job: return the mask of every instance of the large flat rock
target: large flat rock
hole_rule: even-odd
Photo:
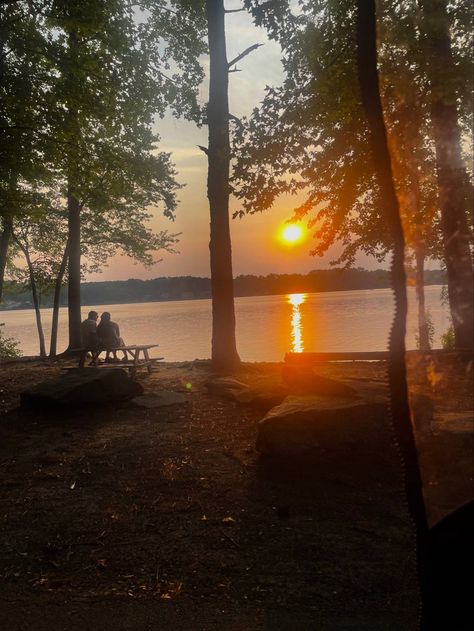
[[[189,403],[189,395],[179,393],[172,391],[159,391],[154,393],[141,395],[137,397],[133,398],[132,402],[135,406],[151,409],[166,407],[174,405],[181,405]]]
[[[356,390],[350,385],[341,381],[318,375],[315,369],[310,366],[304,366],[284,365],[282,369],[282,379],[288,386],[293,394],[321,395],[326,396],[346,397],[357,396]]]
[[[273,387],[261,388],[250,388],[237,392],[233,396],[234,400],[240,405],[258,409],[263,413],[282,403],[284,399],[288,396],[288,388],[277,385]]]
[[[77,406],[96,405],[129,400],[143,393],[143,387],[138,383],[131,380],[125,370],[118,368],[103,368],[99,369],[86,368],[75,370],[59,377],[42,382],[31,388],[21,393],[21,407],[68,407],[73,408]]]
[[[231,377],[217,377],[207,381],[205,385],[209,393],[229,399],[234,400],[236,395],[248,390],[249,386]]]
[[[263,454],[275,456],[287,456],[332,450],[341,451],[369,447],[376,442],[380,428],[387,418],[387,403],[383,396],[376,396],[371,400],[360,398],[314,395],[312,396],[289,396],[279,405],[271,409],[259,423],[257,441],[257,450]]]

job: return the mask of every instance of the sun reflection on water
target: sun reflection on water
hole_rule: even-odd
[[[288,294],[288,303],[292,305],[291,332],[291,340],[292,344],[291,351],[296,353],[300,353],[304,351],[304,346],[300,307],[305,301],[307,296],[304,293]]]

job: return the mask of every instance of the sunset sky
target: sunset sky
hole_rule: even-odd
[[[209,209],[206,194],[207,158],[196,145],[207,145],[207,128],[198,129],[195,124],[169,116],[156,122],[156,130],[161,137],[160,149],[171,153],[178,173],[179,183],[187,185],[179,193],[179,203],[174,224],[157,213],[152,226],[158,230],[167,229],[181,234],[178,246],[179,254],[158,253],[157,257],[164,260],[148,270],[124,257],[115,257],[101,275],[90,275],[89,280],[105,280],[187,275],[209,276]],[[316,258],[308,255],[313,243],[311,235],[301,242],[290,247],[284,245],[278,235],[282,225],[290,217],[296,198],[281,198],[269,212],[249,216],[231,221],[234,274],[304,273],[317,268],[326,268],[337,251],[337,247],[325,258]],[[229,110],[238,117],[249,115],[263,98],[265,85],[279,85],[283,77],[279,46],[267,39],[265,31],[254,26],[247,13],[237,13],[226,16],[228,60],[233,58],[255,42],[265,44],[238,64],[242,72],[230,74]],[[208,83],[203,82],[198,99],[204,104],[208,97]],[[379,266],[372,260],[361,256],[357,263],[369,268]],[[231,213],[239,208],[237,200],[230,198]],[[226,8],[237,8],[240,3],[228,0]],[[205,68],[209,65],[205,57],[202,61]]]

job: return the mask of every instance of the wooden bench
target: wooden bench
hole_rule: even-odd
[[[155,362],[163,360],[163,357],[155,358],[150,358],[149,354],[149,350],[158,346],[157,344],[146,344],[144,345],[128,345],[111,349],[106,349],[102,348],[97,350],[74,349],[74,351],[80,353],[79,362],[79,367],[83,368],[87,353],[92,354],[92,361],[88,367],[97,368],[109,368],[114,367],[127,369],[134,379],[139,368],[146,368],[149,374],[152,372],[152,367]],[[102,353],[118,352],[117,351],[125,352],[132,357],[132,361],[113,361],[109,363],[97,364],[99,358]],[[74,367],[69,367],[64,370],[70,370]]]
[[[384,351],[343,352],[306,352],[296,353],[294,352],[286,353],[284,359],[285,363],[301,365],[307,365],[322,362],[345,361],[385,361],[389,359],[389,351]],[[413,356],[418,357],[422,356],[435,358],[442,357],[460,357],[467,360],[472,359],[472,350],[468,349],[462,349],[457,351],[446,349],[432,349],[428,351],[414,350],[409,349],[405,353],[407,357]]]

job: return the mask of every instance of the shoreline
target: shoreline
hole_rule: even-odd
[[[317,352],[286,353],[282,361],[241,361],[242,366],[276,365],[275,366],[288,364],[317,366],[319,364],[341,364],[353,362],[362,362],[366,363],[377,362],[387,362],[389,358],[389,350],[382,351]],[[405,354],[407,358],[418,359],[438,358],[463,359],[472,357],[472,351],[468,350],[463,351],[441,348],[431,348],[430,350],[406,349]],[[55,357],[46,357],[42,358],[38,355],[22,356],[14,358],[0,358],[0,366],[5,366],[26,363],[30,364],[36,361],[40,364],[53,366],[74,359],[74,355],[66,356],[61,352]],[[158,365],[181,366],[194,365],[211,366],[211,358],[196,358],[179,361],[159,361]],[[119,363],[114,367],[120,367]]]
[[[322,289],[318,291],[301,291],[297,290],[289,292],[285,292],[252,294],[235,294],[233,299],[244,298],[261,298],[275,296],[286,296],[296,294],[316,295],[321,294],[335,294],[359,292],[393,290],[388,283],[385,287],[361,287],[350,289]],[[113,301],[97,302],[89,301],[81,303],[81,307],[92,307],[128,305],[140,305],[162,303],[196,302],[201,301],[211,301],[213,297],[209,296],[195,297],[168,298],[160,299],[131,301],[121,302]],[[17,311],[35,311],[33,306],[26,306],[2,307],[0,304],[0,319],[2,313]],[[427,283],[423,287],[438,287],[442,288],[444,285],[437,283]],[[41,306],[41,311],[48,311],[54,308],[51,306]],[[67,302],[60,305],[60,309],[67,309]],[[413,288],[410,284],[407,289]]]

